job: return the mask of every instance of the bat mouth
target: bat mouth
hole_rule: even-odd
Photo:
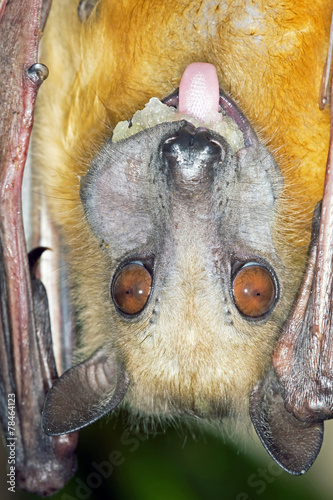
[[[243,136],[244,144],[245,147],[257,146],[258,140],[254,131],[250,123],[233,100],[222,91],[215,66],[209,63],[194,62],[190,64],[185,70],[182,76],[178,89],[162,101],[166,105],[171,106],[177,109],[178,113],[188,115],[206,124],[222,121],[224,115],[231,119]]]
[[[234,101],[222,91],[221,87],[219,90],[219,113],[223,113],[231,119],[236,124],[238,128],[242,133],[245,147],[255,147],[258,143],[258,139],[250,123]],[[178,113],[179,109],[179,86],[174,92],[160,101],[164,104],[175,109]]]
[[[186,120],[197,128],[210,130],[217,133],[227,141],[235,154],[242,148],[258,147],[258,139],[250,123],[234,101],[225,93],[221,90],[216,69],[212,64],[196,62],[189,65],[184,72],[177,90],[160,101],[155,97],[151,98],[144,109],[137,111],[129,121],[119,122],[113,131],[112,142],[117,142],[160,123]]]

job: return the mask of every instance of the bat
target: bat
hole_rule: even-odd
[[[61,488],[73,472],[77,431],[121,405],[135,421],[147,418],[219,421],[250,413],[254,427],[268,452],[288,473],[301,475],[313,464],[323,440],[323,421],[332,416],[331,347],[331,236],[330,117],[325,105],[330,69],[328,60],[319,105],[318,96],[329,45],[330,16],[333,2],[284,2],[271,1],[271,10],[259,0],[251,4],[228,2],[148,2],[81,1],[78,5],[59,0],[53,2],[43,37],[41,60],[51,73],[39,92],[32,146],[35,196],[34,206],[42,204],[53,230],[53,243],[68,272],[65,301],[58,304],[63,342],[76,330],[77,344],[71,369],[66,360],[57,366],[52,354],[46,299],[36,268],[42,249],[30,253],[31,280],[20,219],[12,218],[20,210],[1,195],[1,399],[2,425],[9,440],[8,408],[13,407],[19,423],[21,487],[45,496]],[[19,70],[27,72],[34,88],[30,94],[30,117],[37,88],[46,75],[45,66],[35,66],[38,41],[34,35],[42,14],[39,1],[2,5],[2,29],[9,31],[11,10],[17,8],[23,21],[29,11],[35,24],[12,57],[21,56]],[[17,141],[6,144],[1,181],[2,194],[9,190],[6,166],[12,164]],[[23,246],[9,253],[13,228]],[[3,113],[7,130],[16,130],[10,113]],[[25,96],[25,87],[15,74],[16,85]],[[22,135],[28,143],[31,121]],[[10,278],[17,265],[15,290]],[[328,163],[323,200],[322,195],[327,155]],[[24,375],[38,364],[37,374]],[[26,471],[27,455],[34,471]],[[3,42],[2,54],[13,45]],[[35,432],[32,436],[28,420],[34,422]],[[8,407],[8,393],[15,396]],[[12,257],[22,254],[22,263]]]

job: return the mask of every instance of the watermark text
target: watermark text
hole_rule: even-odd
[[[8,455],[8,470],[7,477],[8,491],[15,493],[16,481],[16,439],[16,417],[15,394],[11,392],[8,396],[8,426],[6,440],[6,444]]]

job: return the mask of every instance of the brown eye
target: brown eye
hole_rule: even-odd
[[[273,304],[276,296],[276,289],[275,282],[270,272],[263,266],[256,264],[247,264],[238,273],[234,279],[233,284],[233,293],[236,306],[243,315],[254,318],[262,316],[269,311]]]
[[[112,286],[112,296],[115,303],[120,310],[126,314],[133,315],[141,311],[147,303],[150,292],[152,280],[151,276],[147,269],[140,263],[129,263],[120,270],[115,277]]]

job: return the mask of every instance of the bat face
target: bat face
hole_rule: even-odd
[[[258,376],[270,353],[269,346],[275,336],[281,295],[284,291],[286,272],[273,242],[273,231],[277,210],[277,200],[283,183],[279,170],[268,150],[258,143],[235,152],[223,137],[203,127],[197,128],[185,121],[163,123],[117,143],[108,140],[93,162],[81,183],[81,197],[87,220],[95,236],[95,247],[103,249],[106,263],[102,285],[108,298],[104,304],[108,339],[119,351],[131,381],[126,401],[135,411],[150,414],[189,414],[216,417],[226,414],[240,402]],[[253,353],[253,344],[259,346]]]
[[[218,100],[228,112],[225,136],[202,124],[195,125],[179,116],[178,121],[160,123],[123,139],[109,138],[93,160],[85,176],[81,178],[80,197],[91,238],[90,256],[101,256],[98,286],[85,288],[86,301],[99,307],[99,328],[103,337],[88,365],[103,366],[102,371],[116,373],[122,388],[120,393],[114,384],[110,403],[110,388],[102,383],[91,400],[104,408],[121,399],[134,415],[166,417],[185,416],[219,419],[247,409],[249,393],[269,362],[272,345],[285,318],[286,290],[291,291],[290,268],[284,260],[275,233],[283,182],[279,168],[268,150],[259,141],[251,125],[230,98],[218,92]],[[44,416],[46,429],[50,434],[70,430],[92,422],[91,414],[82,419],[82,407],[91,405],[72,384],[76,383],[75,368],[58,381],[48,397]],[[66,397],[74,389],[79,403],[80,420],[67,408]],[[204,77],[211,65],[194,63],[198,75]],[[184,84],[180,84],[178,109],[183,105]],[[92,387],[91,376],[84,375],[82,382]],[[62,408],[59,419],[54,420],[55,408]],[[232,140],[236,132],[239,142]],[[188,84],[187,95],[192,92]]]

